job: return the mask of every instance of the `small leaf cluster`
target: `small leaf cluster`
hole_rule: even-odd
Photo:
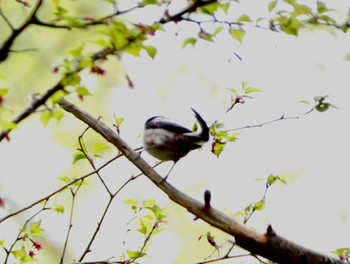
[[[228,16],[228,11],[233,1],[213,1],[212,3],[202,6],[198,9],[197,14],[203,14],[208,17],[213,19],[211,22],[219,24],[227,24],[229,26],[226,29],[230,36],[241,44],[245,35],[245,32],[242,26],[245,22],[246,23],[252,22],[251,18],[246,14],[242,14],[236,21],[232,22],[225,21],[225,22],[216,19],[216,15],[221,12]],[[182,47],[185,47],[190,44],[194,46],[199,39],[211,42],[214,42],[215,38],[218,34],[222,32],[225,27],[222,25],[216,26],[214,30],[205,30],[203,26],[202,26],[205,22],[193,20],[194,19],[183,19],[192,22],[196,22],[199,26],[199,31],[197,37],[190,37],[185,39],[182,44]],[[237,0],[233,2],[238,2]]]
[[[148,256],[147,251],[150,245],[150,240],[154,238],[154,236],[164,230],[160,228],[160,224],[164,224],[166,216],[164,212],[164,208],[160,208],[157,204],[155,200],[151,199],[141,201],[136,199],[127,199],[124,204],[129,204],[132,211],[137,215],[138,222],[138,226],[132,230],[135,230],[143,236],[143,241],[142,246],[139,246],[137,250],[132,250],[126,249],[125,252],[121,255],[120,259],[129,263],[135,263],[135,260],[143,257]]]
[[[236,215],[245,217],[244,218],[244,223],[248,223],[247,222],[253,214],[257,211],[261,211],[265,208],[266,202],[266,195],[269,188],[271,186],[277,182],[280,182],[284,184],[288,184],[287,183],[283,176],[270,174],[266,179],[265,182],[265,191],[263,197],[256,202],[251,203],[245,207],[243,211],[240,211],[236,213]],[[262,179],[258,179],[256,180],[260,180]]]
[[[212,246],[216,248],[219,248],[219,246],[216,241],[214,235],[213,235],[208,231],[205,235],[201,235],[198,239],[198,241],[201,240],[202,237],[206,237],[208,243]]]
[[[300,30],[306,25],[322,25],[333,26],[340,29],[346,33],[349,28],[350,14],[347,21],[342,24],[338,24],[337,22],[329,13],[335,11],[332,9],[327,7],[323,1],[317,1],[315,9],[305,4],[301,4],[296,0],[273,0],[267,4],[267,8],[270,13],[274,12],[277,16],[270,20],[270,28],[276,30],[277,28],[282,31],[288,34],[297,36]],[[282,3],[287,6],[288,10],[282,9],[278,9],[278,3]]]
[[[189,44],[195,45],[198,39],[213,42],[216,35],[225,28],[221,25],[226,25],[227,33],[242,45],[246,32],[244,29],[245,26],[253,26],[259,28],[268,28],[273,31],[283,32],[289,35],[298,36],[300,30],[305,27],[312,26],[324,26],[333,27],[341,30],[346,33],[350,27],[350,11],[345,21],[338,23],[334,15],[336,10],[327,7],[325,1],[318,1],[314,4],[304,4],[297,0],[273,0],[267,3],[267,9],[270,13],[269,17],[260,17],[253,19],[247,14],[243,13],[236,20],[229,10],[234,9],[233,5],[240,3],[237,1],[216,1],[198,9],[197,14],[203,14],[207,16],[207,19],[194,19],[195,15],[182,19],[199,25],[200,30],[197,37],[192,37],[188,38],[183,41],[183,48]],[[205,23],[215,25],[219,25],[213,32],[203,29]],[[268,26],[265,25],[267,21]]]
[[[339,248],[337,249],[332,251],[331,253],[335,254],[340,260],[344,261],[344,263],[350,263],[350,248]]]
[[[245,103],[245,98],[250,98],[250,99],[254,98],[250,95],[252,93],[261,92],[263,91],[259,88],[248,86],[248,83],[245,81],[243,81],[241,85],[240,93],[239,91],[238,93],[237,89],[231,88],[226,88],[229,92],[230,90],[231,96],[230,105],[226,112],[227,112],[233,109],[233,107],[237,104],[241,104]]]
[[[210,127],[210,132],[213,138],[212,144],[211,147],[211,152],[218,157],[220,156],[225,147],[228,142],[235,142],[238,138],[238,133],[236,132],[230,133],[224,130],[224,124],[222,123],[214,122]]]
[[[36,261],[35,257],[36,252],[43,249],[42,244],[33,238],[44,237],[44,231],[41,227],[41,219],[29,225],[26,225],[19,230],[19,233],[14,243],[7,247],[5,240],[0,240],[0,247],[2,247],[6,253],[6,258],[4,263],[9,263],[10,259],[10,255],[15,259],[16,263],[24,263]]]
[[[155,47],[148,45],[143,44],[148,38],[148,36],[153,36],[157,30],[162,30],[162,25],[158,24],[154,24],[149,26],[143,24],[131,25],[127,25],[125,22],[115,19],[110,22],[110,23],[99,30],[99,32],[102,37],[95,42],[103,47],[112,51],[118,52],[122,51],[134,56],[140,56],[140,52],[143,50],[153,59],[156,55],[157,51]]]
[[[93,146],[92,153],[92,155],[87,154],[90,153],[87,149],[86,145],[84,143],[83,145],[83,149],[78,149],[73,155],[73,164],[76,164],[79,160],[90,159],[91,161],[92,157],[98,158],[102,158],[101,153],[102,152],[111,148],[106,144],[104,143],[97,143],[97,144]]]
[[[314,99],[314,105],[312,109],[316,109],[319,112],[326,112],[331,107],[336,109],[338,108],[325,100],[328,98],[328,95],[325,96],[315,96]],[[310,102],[306,100],[301,100],[303,101],[299,101],[299,102],[307,104],[310,104]]]
[[[11,114],[12,116],[12,110],[6,106],[6,96],[8,95],[9,89],[0,87],[0,126],[1,130],[6,131],[4,130],[12,129],[16,127],[16,125],[14,122],[10,121],[9,122]],[[10,139],[8,135],[6,136],[7,140],[11,140]]]
[[[89,24],[95,20],[91,17],[82,17],[71,15],[69,14],[69,10],[63,5],[62,5],[60,0],[53,0],[52,2],[54,5],[54,22],[56,26],[59,25],[63,25],[69,28],[79,28],[83,29],[87,28],[88,24]]]

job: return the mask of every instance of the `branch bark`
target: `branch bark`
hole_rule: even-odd
[[[194,199],[175,188],[167,182],[141,158],[139,153],[137,153],[130,147],[109,127],[65,99],[61,98],[58,104],[66,111],[72,114],[77,118],[88,125],[105,139],[116,147],[131,162],[139,169],[160,189],[173,201],[186,209],[198,218],[230,235],[234,236],[236,244],[250,252],[264,257],[275,262],[287,264],[338,264],[345,263],[340,260],[314,251],[299,245],[280,236],[269,226],[264,234],[257,232],[253,229],[236,221],[213,207],[212,208],[207,198],[204,203]],[[206,198],[208,194],[206,191]]]

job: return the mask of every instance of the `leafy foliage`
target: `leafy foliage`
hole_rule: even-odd
[[[74,35],[78,31],[88,33],[90,40],[82,39],[78,45],[70,45],[69,38],[66,42],[68,51],[64,55],[60,55],[60,62],[55,64],[51,73],[56,79],[52,87],[47,87],[43,93],[32,97],[28,105],[23,105],[21,111],[13,110],[13,103],[8,101],[8,96],[15,90],[24,89],[16,84],[0,84],[0,141],[4,139],[10,140],[10,132],[28,117],[37,112],[42,125],[47,127],[52,119],[58,123],[64,116],[63,111],[56,106],[61,97],[73,94],[82,101],[86,96],[94,96],[83,83],[82,72],[103,77],[108,73],[104,64],[112,59],[122,60],[124,53],[140,58],[144,53],[152,59],[157,56],[157,48],[149,41],[160,31],[166,31],[166,23],[174,23],[181,28],[191,23],[197,26],[198,30],[183,40],[182,46],[195,45],[202,41],[214,43],[217,37],[222,34],[227,34],[234,40],[243,45],[247,32],[247,27],[256,27],[298,36],[300,30],[306,27],[328,27],[347,32],[350,26],[350,12],[341,22],[335,14],[336,12],[322,1],[317,1],[316,5],[303,4],[296,0],[272,0],[267,5],[269,17],[254,18],[251,14],[243,13],[237,16],[232,13],[239,1],[184,1],[188,6],[173,15],[170,14],[171,1],[149,0],[138,1],[130,9],[120,10],[116,0],[102,0],[111,8],[94,18],[86,13],[88,3],[84,0],[84,8],[73,10],[70,4],[64,1],[54,0],[47,5],[40,1],[21,1],[13,1],[11,8],[19,12],[21,17],[11,18],[12,13],[3,8],[3,2],[0,2],[0,13],[5,33],[0,45],[0,63],[30,52],[18,48],[23,40],[19,41],[26,29],[39,27],[54,31],[67,30]],[[0,244],[6,255],[5,263],[12,263],[11,255],[16,263],[36,262],[35,254],[43,247],[35,238],[43,239],[45,235],[41,220],[36,220],[40,213],[49,209],[58,214],[67,213],[64,205],[56,201],[48,203],[50,199],[64,193],[70,193],[73,202],[71,216],[73,215],[75,198],[81,186],[86,183],[85,178],[96,174],[109,197],[105,210],[98,227],[81,259],[88,253],[113,199],[126,184],[138,177],[133,175],[119,190],[113,192],[99,173],[101,168],[110,163],[113,159],[97,169],[94,158],[101,158],[110,147],[104,143],[85,143],[81,136],[77,149],[73,154],[73,166],[77,166],[81,163],[90,164],[94,171],[78,178],[68,173],[59,178],[65,185],[22,211],[26,211],[37,205],[43,206],[23,223],[13,241],[1,239]],[[162,231],[160,225],[166,223],[165,209],[159,207],[154,200],[139,200],[129,199],[125,202],[135,213],[135,218],[131,221],[136,227],[132,229],[142,236],[142,241],[137,249],[126,249],[120,259],[130,263],[148,255],[148,250],[155,235]],[[238,133],[225,130],[223,123],[217,122],[210,126],[210,131],[213,138],[212,151],[218,158],[228,143],[238,140]],[[227,111],[231,111],[235,105],[244,103],[246,98],[250,98],[262,89],[249,86],[247,82],[242,82],[241,89],[227,88],[231,97]],[[242,212],[246,222],[254,212],[263,210],[266,203],[265,194],[261,199],[246,206]],[[143,20],[143,16],[136,15],[140,21],[136,22],[129,20],[128,15],[135,16],[134,11],[146,10],[153,7],[158,15],[151,23]],[[312,107],[320,113],[336,107],[327,101],[328,96],[316,96]],[[269,175],[266,181],[266,190],[276,182],[286,183],[281,176]],[[342,248],[332,252],[343,259],[349,259],[349,248]],[[115,126],[119,134],[124,118],[115,116]],[[207,240],[213,247],[217,245],[212,235],[207,233]],[[0,82],[6,81],[6,76],[0,73]],[[31,67],[31,63],[26,63],[20,68]],[[132,82],[126,73],[130,88]],[[66,248],[69,236],[70,228],[67,233]],[[62,252],[62,263],[65,254]]]
[[[164,224],[167,222],[165,220],[166,216],[164,213],[164,208],[160,208],[157,204],[155,200],[151,199],[145,200],[126,199],[123,203],[130,205],[130,209],[136,214],[136,218],[133,218],[132,221],[138,220],[138,226],[132,230],[137,230],[144,237],[142,245],[136,250],[126,250],[126,254],[123,253],[120,258],[123,261],[128,261],[128,263],[135,263],[135,259],[136,260],[143,257],[148,256],[147,251],[150,245],[150,240],[155,238],[153,237],[160,232],[164,230],[160,228],[160,224]],[[128,260],[126,259],[126,255],[128,256]]]

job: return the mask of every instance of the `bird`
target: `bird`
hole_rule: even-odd
[[[209,139],[209,129],[205,121],[197,111],[191,108],[194,113],[194,115],[198,122],[199,125],[194,132],[181,123],[173,119],[163,116],[154,116],[148,119],[145,123],[143,138],[143,149],[152,156],[162,161],[173,161],[173,164],[166,176],[163,178],[166,180],[176,163],[190,152],[203,146]]]

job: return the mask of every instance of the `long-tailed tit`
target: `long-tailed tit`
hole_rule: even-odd
[[[144,148],[149,154],[162,161],[173,161],[174,163],[167,175],[165,176],[164,180],[167,178],[177,161],[186,155],[192,150],[202,147],[209,139],[209,130],[204,119],[200,116],[198,112],[192,109],[199,124],[199,127],[194,131],[186,127],[182,124],[169,118],[162,116],[154,116],[147,120],[145,124],[145,130],[143,136],[143,144]]]

